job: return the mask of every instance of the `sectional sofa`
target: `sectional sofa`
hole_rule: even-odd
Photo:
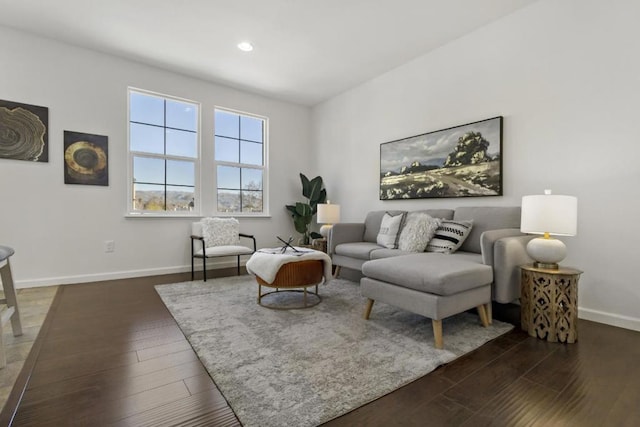
[[[369,318],[374,302],[381,301],[432,318],[436,348],[442,348],[442,319],[469,309],[477,307],[484,325],[491,322],[491,300],[501,303],[508,303],[518,299],[520,294],[519,265],[532,262],[526,252],[526,244],[533,237],[520,232],[520,207],[459,207],[455,209],[430,209],[416,212],[425,213],[432,217],[463,223],[472,224],[471,229],[459,248],[454,253],[426,252],[420,251],[410,252],[378,245],[377,240],[384,214],[397,215],[403,211],[369,211],[363,223],[340,223],[334,225],[329,237],[328,250],[339,276],[342,267],[359,271],[361,275],[361,293],[368,299],[364,318]]]

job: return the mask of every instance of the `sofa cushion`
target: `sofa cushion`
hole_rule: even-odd
[[[370,252],[370,259],[377,259],[386,258],[404,255],[411,254],[412,252],[403,251],[399,249],[394,249],[380,248],[374,250]]]
[[[367,277],[407,288],[439,295],[452,295],[467,290],[483,286],[492,283],[493,279],[492,267],[477,262],[469,261],[468,258],[438,253],[420,253],[397,257],[373,260],[363,263],[362,272]]]
[[[473,221],[464,221],[442,220],[433,237],[429,242],[426,249],[427,252],[436,252],[440,253],[451,254],[457,251],[468,237],[473,227]]]
[[[387,211],[383,217],[376,241],[377,244],[385,247],[391,249],[397,248],[398,240],[401,228],[404,222],[406,212],[395,214],[391,214]]]
[[[433,237],[440,224],[441,220],[434,218],[423,212],[408,212],[405,223],[400,233],[398,241],[398,249],[410,252],[424,252],[428,243]]]
[[[462,245],[460,249],[471,252],[481,253],[481,245],[480,238],[483,232],[490,230],[508,228],[520,228],[520,220],[521,210],[519,206],[501,207],[485,207],[460,207],[456,208],[453,219],[456,220],[473,220],[473,228],[469,236]]]
[[[335,253],[339,255],[365,260],[369,260],[371,252],[377,249],[381,249],[381,246],[374,243],[366,242],[355,242],[351,243],[346,243],[340,244],[335,247]]]

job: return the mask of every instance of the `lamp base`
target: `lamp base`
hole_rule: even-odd
[[[330,224],[324,224],[326,225],[322,225],[319,231],[320,234],[326,239],[328,239],[328,237],[332,228],[332,225]]]
[[[544,263],[536,261],[532,264],[535,268],[551,270],[558,270],[559,268],[559,264],[557,263]]]
[[[534,266],[537,268],[554,269],[558,269],[558,263],[564,259],[567,253],[566,246],[563,242],[557,239],[551,238],[538,237],[530,240],[526,247],[527,252],[531,258],[535,261]]]

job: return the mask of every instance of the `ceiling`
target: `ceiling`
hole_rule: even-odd
[[[314,105],[456,39],[531,3],[536,0],[204,0],[173,1],[166,0],[0,0],[0,24],[76,45],[116,55],[205,80],[304,105]],[[250,53],[240,51],[235,45],[244,40],[250,40],[256,48]]]

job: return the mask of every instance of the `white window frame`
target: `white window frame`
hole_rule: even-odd
[[[213,192],[214,216],[244,217],[269,217],[269,161],[268,157],[269,131],[269,119],[268,117],[220,106],[215,106],[214,111],[213,144],[213,179],[214,185]],[[263,140],[262,147],[263,163],[261,167],[253,164],[246,164],[238,162],[217,161],[215,154],[215,140],[216,134],[215,111],[221,111],[262,120],[264,124],[263,129]],[[262,170],[262,212],[227,212],[218,210],[218,195],[217,172],[218,166],[227,166]]]
[[[201,142],[202,138],[201,133],[202,125],[201,121],[202,111],[202,107],[201,103],[193,100],[159,93],[133,87],[128,87],[127,92],[127,148],[128,164],[127,185],[128,189],[127,194],[127,217],[201,217],[202,206],[200,170],[201,164]],[[198,109],[197,119],[196,158],[171,155],[132,151],[131,148],[130,133],[131,123],[130,119],[131,97],[132,92],[164,99],[169,100],[188,103],[196,105]],[[168,160],[189,161],[194,163],[194,209],[190,211],[152,211],[138,210],[134,209],[133,191],[134,183],[134,173],[133,171],[134,157],[139,157],[154,158]]]

